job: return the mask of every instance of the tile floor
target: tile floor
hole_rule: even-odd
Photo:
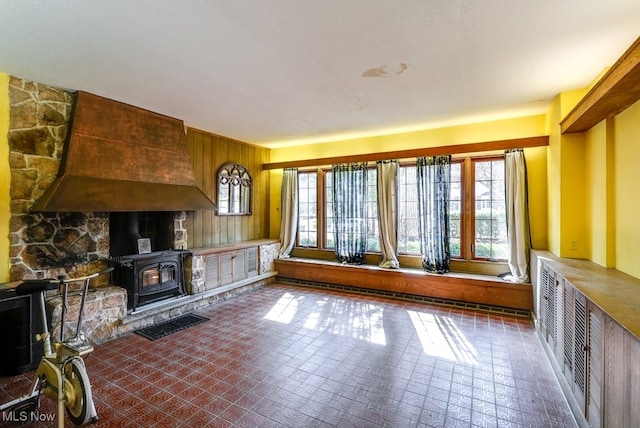
[[[153,342],[134,333],[97,347],[86,359],[99,417],[98,427],[443,427],[576,427],[574,420],[532,326],[528,319],[286,285],[272,285],[240,295],[198,312],[211,320]],[[0,378],[0,400],[6,401],[28,386],[28,375]],[[42,414],[53,411],[52,401],[43,397]],[[30,422],[21,426],[54,426],[50,423]],[[0,420],[2,427],[10,423]]]

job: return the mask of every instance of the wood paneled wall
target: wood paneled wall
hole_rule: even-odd
[[[214,201],[217,201],[216,175],[219,168],[224,164],[229,162],[238,163],[247,168],[253,180],[252,214],[239,216],[219,216],[215,211],[196,211],[187,213],[187,227],[189,249],[202,248],[224,244],[229,244],[268,237],[269,231],[269,171],[262,171],[262,164],[270,161],[270,154],[268,149],[198,130],[189,128],[187,132],[188,149],[192,160],[196,182],[203,192]]]

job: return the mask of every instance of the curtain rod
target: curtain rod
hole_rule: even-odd
[[[549,146],[549,136],[537,136],[533,137],[474,143],[442,146],[374,153],[329,157],[325,158],[307,159],[283,162],[267,163],[262,164],[262,169],[267,170],[329,165],[343,163],[373,161],[395,159],[403,159],[424,156],[449,155],[465,153],[470,153],[521,148]]]

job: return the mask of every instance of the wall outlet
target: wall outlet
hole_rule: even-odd
[[[572,240],[571,243],[570,249],[573,251],[577,251],[578,247],[577,241],[576,240]]]

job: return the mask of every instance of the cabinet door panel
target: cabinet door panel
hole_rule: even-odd
[[[575,334],[574,309],[574,304],[573,287],[567,285],[564,289],[564,296],[563,303],[564,307],[563,322],[563,370],[565,377],[571,385],[573,381],[574,363],[574,338]]]
[[[604,413],[605,426],[610,427],[624,427],[625,397],[625,376],[626,378],[624,359],[624,331],[616,322],[607,317],[605,320],[605,327],[606,335],[605,344],[606,348],[604,401],[606,405]]]
[[[557,362],[561,365],[564,357],[563,353],[564,347],[564,290],[567,285],[565,279],[560,274],[556,273],[554,277],[555,278],[554,285],[553,320],[554,326],[550,329],[553,339],[553,351]]]
[[[628,370],[626,378],[626,387],[624,388],[628,396],[624,403],[625,409],[625,426],[636,427],[640,427],[640,342],[628,332],[624,331],[624,342],[625,366]]]
[[[258,252],[258,247],[254,247],[246,249],[247,263],[247,277],[257,276],[259,267]]]
[[[219,271],[218,255],[214,254],[212,255],[208,255],[205,260],[205,289],[209,289],[217,287],[219,284]]]
[[[546,340],[547,330],[547,317],[549,293],[550,273],[550,269],[548,265],[543,262],[541,262],[540,276],[538,285],[539,289],[538,310],[537,312],[540,329]]]
[[[546,323],[547,329],[546,340],[555,355],[557,347],[557,312],[558,292],[558,285],[557,274],[551,270],[548,279],[547,289],[548,297],[546,300],[547,304],[546,315]]]
[[[246,250],[241,250],[235,252],[233,260],[233,274],[232,272],[233,282],[235,282],[247,278],[246,263]]]
[[[220,285],[225,285],[229,284],[233,282],[233,261],[234,257],[232,252],[227,252],[229,253],[224,253],[220,254]]]
[[[587,401],[588,405],[587,414],[587,418],[591,427],[598,428],[602,426],[602,405],[604,360],[603,356],[603,340],[604,318],[602,311],[592,304],[589,304],[589,334],[588,340],[589,344],[588,359],[588,394]]]
[[[573,391],[582,410],[585,414],[587,378],[587,330],[588,326],[587,313],[587,302],[585,297],[579,292],[574,292],[575,329],[574,348],[574,376]]]

